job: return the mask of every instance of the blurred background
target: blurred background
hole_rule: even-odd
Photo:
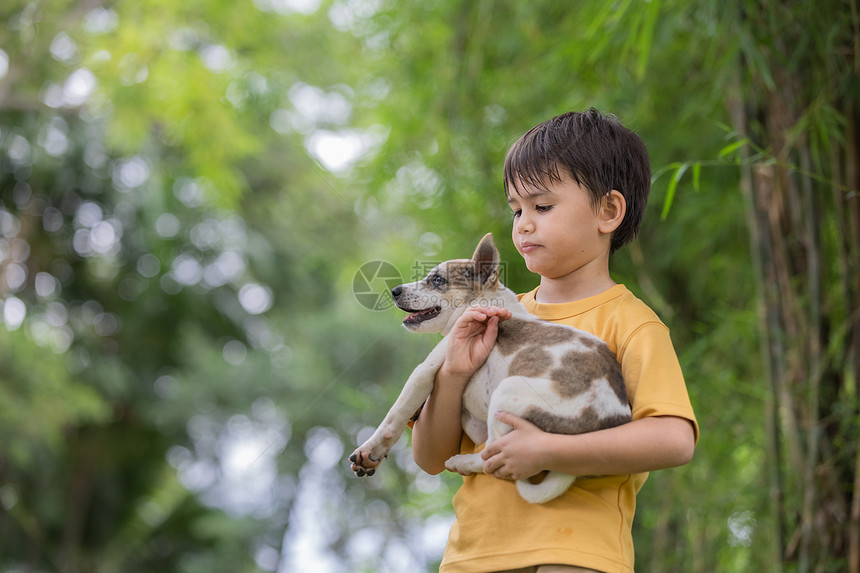
[[[413,464],[406,435],[374,478],[353,478],[345,458],[382,418],[411,370],[438,340],[432,335],[407,335],[384,293],[393,281],[411,280],[437,261],[469,255],[484,232],[496,233],[508,286],[520,292],[536,286],[509,242],[510,217],[500,183],[505,150],[523,131],[557,114],[594,107],[617,116],[648,142],[655,178],[639,242],[613,256],[612,271],[669,324],[703,431],[694,461],[683,468],[653,473],[641,494],[635,525],[638,572],[860,571],[860,315],[860,227],[858,105],[860,101],[860,19],[856,0],[640,0],[596,1],[436,0],[3,0],[0,12],[0,570],[11,572],[428,572],[436,570],[452,518],[450,500],[460,477],[425,475]]]

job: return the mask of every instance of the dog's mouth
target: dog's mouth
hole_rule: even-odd
[[[414,326],[420,324],[425,321],[437,317],[441,312],[442,308],[437,306],[426,309],[412,312],[403,320],[403,324],[409,326]]]

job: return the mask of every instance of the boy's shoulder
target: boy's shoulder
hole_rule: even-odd
[[[623,284],[619,284],[612,288],[620,287],[620,293],[614,301],[618,308],[623,308],[625,313],[631,313],[633,318],[647,322],[658,322],[662,324],[662,321],[655,311],[645,302],[639,298]]]

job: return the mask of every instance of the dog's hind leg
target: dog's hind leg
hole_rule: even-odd
[[[488,431],[488,445],[497,438],[511,431],[512,427],[496,419],[494,413],[500,411],[506,411],[521,417],[525,416],[528,411],[535,408],[552,411],[560,407],[559,402],[551,397],[555,394],[549,389],[551,382],[545,379],[514,376],[501,381],[491,397],[489,408]],[[564,493],[576,480],[574,476],[556,472],[549,472],[541,482],[534,484],[526,479],[516,481],[518,493],[529,503],[544,503]],[[479,454],[457,455],[446,461],[446,468],[461,473],[483,473],[483,461]]]
[[[503,423],[495,418],[495,411],[506,411],[524,418],[535,411],[545,412],[550,416],[562,416],[574,414],[564,406],[570,406],[570,401],[560,401],[551,381],[544,378],[513,376],[502,381],[492,396],[488,423],[489,441],[512,430],[511,426]],[[557,472],[548,472],[542,481],[533,483],[527,479],[521,479],[516,482],[518,492],[528,503],[544,503],[564,493],[576,480],[575,476]]]
[[[445,462],[445,467],[450,471],[466,475],[477,473],[483,473],[483,461],[479,452],[472,454],[461,454],[453,456]]]
[[[495,419],[494,412],[502,410],[521,416],[523,412],[522,401],[522,391],[518,392],[517,386],[523,383],[524,378],[516,376],[503,379],[491,396],[489,407],[489,419],[485,421],[487,433],[487,446],[495,439],[511,431],[512,427]],[[467,475],[471,473],[483,473],[483,461],[479,453],[474,454],[462,454],[453,456],[446,461],[445,465],[448,470]]]

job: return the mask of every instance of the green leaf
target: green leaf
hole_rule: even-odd
[[[660,12],[660,4],[659,0],[651,0],[649,4],[639,36],[639,42],[637,47],[638,53],[638,58],[636,68],[636,75],[641,80],[645,75],[649,57],[654,39],[655,28]]]
[[[693,187],[696,192],[700,191],[700,184],[701,166],[701,162],[695,162],[692,167],[692,171]]]
[[[676,190],[678,184],[683,175],[689,167],[689,163],[682,163],[677,168],[667,188],[666,197],[661,217],[662,219],[666,219],[673,203]]]
[[[724,157],[730,154],[749,143],[749,138],[745,138],[738,141],[732,143],[722,148],[718,153],[719,157]]]

